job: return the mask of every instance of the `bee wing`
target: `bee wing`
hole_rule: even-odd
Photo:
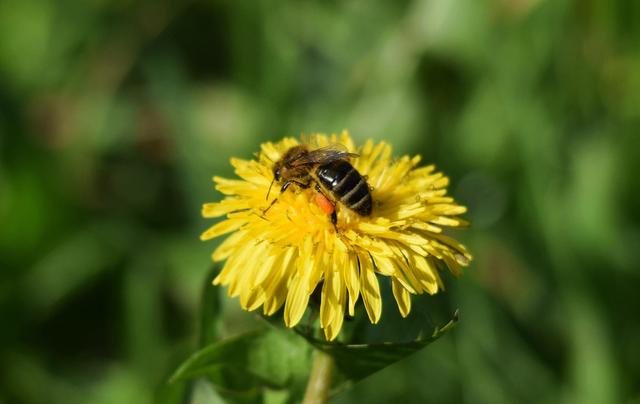
[[[336,143],[320,148],[309,151],[296,160],[292,165],[300,165],[311,164],[328,163],[334,161],[358,157],[359,155],[355,153],[350,153],[344,145]]]

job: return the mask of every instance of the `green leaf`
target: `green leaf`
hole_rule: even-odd
[[[247,333],[237,337],[211,344],[195,353],[182,364],[169,380],[173,383],[194,378],[205,378],[217,387],[219,393],[232,402],[254,402],[269,390],[288,390],[291,395],[301,396],[311,366],[310,361],[312,348],[300,337],[289,331],[272,328]]]
[[[345,344],[334,342],[329,342],[317,339],[308,334],[299,333],[316,348],[321,350],[333,357],[337,369],[339,373],[334,381],[334,386],[340,389],[340,384],[347,382],[356,382],[420,350],[435,341],[455,326],[459,318],[459,313],[457,309],[452,319],[442,327],[437,327],[429,337],[420,337],[413,341],[399,343],[351,344]]]
[[[301,399],[305,389],[312,363],[312,349],[320,349],[332,357],[335,363],[335,369],[332,384],[334,394],[354,383],[418,351],[436,340],[454,327],[458,320],[457,310],[453,318],[442,327],[437,327],[425,337],[423,331],[425,323],[421,321],[420,332],[415,339],[401,342],[369,343],[351,343],[329,342],[315,338],[311,333],[312,329],[299,327],[296,332],[276,326],[251,332],[235,337],[212,343],[195,353],[182,364],[170,379],[174,383],[199,378],[207,380],[216,388],[218,394],[230,402],[239,403],[264,402],[268,399],[275,402],[294,402]]]
[[[203,347],[215,341],[219,338],[221,323],[220,315],[221,311],[221,305],[219,293],[220,288],[214,287],[211,282],[215,277],[219,271],[219,266],[213,266],[207,277],[203,288],[202,295],[200,313],[199,347]]]

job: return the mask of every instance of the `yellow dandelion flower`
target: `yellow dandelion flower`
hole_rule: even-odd
[[[295,138],[286,138],[276,143],[264,143],[254,160],[230,159],[239,179],[213,178],[217,189],[226,196],[221,202],[204,204],[202,213],[205,218],[226,217],[203,233],[200,238],[205,241],[231,232],[212,255],[214,261],[227,261],[213,284],[228,286],[228,296],[239,297],[242,308],[251,311],[263,307],[264,315],[272,315],[284,305],[284,322],[289,328],[297,325],[305,312],[312,292],[321,283],[320,324],[327,340],[334,340],[341,329],[346,311],[353,317],[356,304],[361,297],[369,319],[374,324],[380,320],[382,304],[378,275],[391,278],[392,291],[401,315],[406,317],[411,309],[411,294],[433,294],[444,287],[438,268],[443,263],[456,277],[471,260],[471,256],[463,245],[443,233],[443,227],[462,227],[468,224],[457,216],[466,212],[466,208],[455,203],[452,197],[446,195],[449,180],[432,165],[419,167],[420,156],[393,158],[391,146],[386,143],[369,141],[357,149],[346,130],[339,136],[315,135],[309,142],[310,149],[340,144],[350,152],[358,154],[349,160],[353,166],[367,181],[373,203],[369,216],[360,215],[338,202],[336,208],[337,220],[335,224],[318,201],[318,192],[313,186],[305,188],[294,185],[280,194],[272,191],[270,199],[266,198],[274,177],[273,167],[291,147],[301,144]]]

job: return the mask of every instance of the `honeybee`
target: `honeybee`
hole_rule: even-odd
[[[274,178],[271,185],[275,182],[282,183],[280,193],[284,192],[293,184],[305,189],[313,185],[318,193],[316,201],[322,210],[331,215],[331,221],[335,225],[338,219],[335,210],[336,203],[340,203],[352,211],[362,216],[370,216],[372,208],[372,199],[369,186],[364,177],[350,164],[349,159],[359,155],[348,152],[342,144],[335,144],[323,148],[311,149],[306,145],[299,145],[289,148],[281,159],[274,164],[273,169]],[[267,210],[276,202],[276,198]],[[271,190],[270,186],[267,196]]]

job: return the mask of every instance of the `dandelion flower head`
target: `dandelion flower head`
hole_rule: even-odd
[[[361,216],[337,203],[337,222],[334,227],[329,215],[317,204],[317,192],[313,186],[305,189],[293,186],[283,193],[272,192],[268,201],[265,197],[274,178],[273,166],[290,148],[300,144],[296,138],[287,138],[275,143],[265,142],[254,160],[230,159],[238,179],[213,178],[217,189],[226,196],[222,201],[203,205],[202,215],[206,218],[225,217],[200,235],[203,241],[229,234],[212,255],[214,261],[226,261],[214,284],[227,286],[229,297],[239,297],[241,308],[252,311],[261,307],[265,315],[272,315],[284,306],[284,322],[289,328],[297,325],[303,316],[315,289],[321,288],[319,323],[327,340],[334,340],[340,332],[346,311],[353,317],[356,304],[361,298],[371,323],[378,323],[383,308],[378,277],[390,277],[393,295],[402,316],[406,317],[411,311],[411,294],[434,294],[444,287],[439,271],[446,267],[457,277],[472,258],[464,246],[442,232],[444,227],[465,227],[467,223],[457,216],[466,212],[466,207],[457,204],[447,193],[448,179],[432,165],[419,167],[420,156],[393,158],[390,144],[369,140],[359,149],[346,131],[339,135],[315,135],[307,142],[311,149],[338,143],[357,156],[349,161],[366,180],[371,190],[373,205],[371,216]],[[265,212],[275,197],[279,199]]]

